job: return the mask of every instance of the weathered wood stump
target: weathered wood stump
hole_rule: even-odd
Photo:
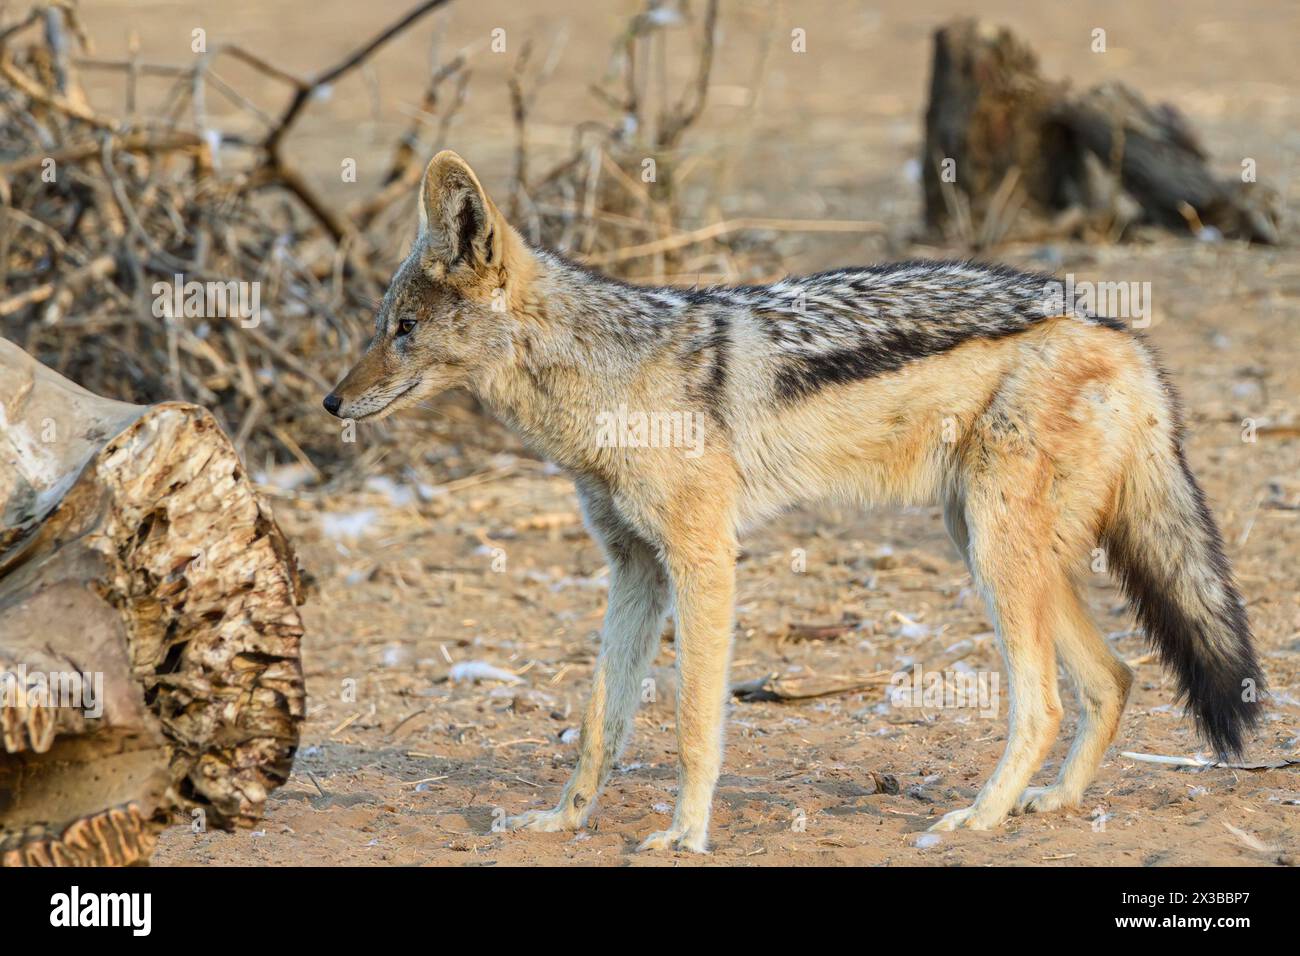
[[[961,20],[935,31],[930,94],[925,119],[925,141],[922,162],[926,224],[955,237],[973,239],[976,229],[989,228],[1013,203],[1022,204],[1027,197],[1043,209],[1054,205],[1054,156],[1039,157],[1044,151],[1057,152],[1043,139],[1048,133],[1043,119],[1051,104],[1063,93],[1063,86],[1050,84],[1039,75],[1037,56],[1007,29],[991,30],[973,20]]]
[[[0,862],[7,864],[129,864],[147,861],[160,830],[178,810],[210,827],[250,826],[260,818],[268,792],[285,781],[290,771],[304,709],[296,564],[288,544],[252,487],[228,439],[207,411],[181,402],[141,407],[101,398],[74,385],[0,338],[0,740]]]
[[[922,160],[925,222],[933,232],[981,246],[1009,237],[1037,236],[1050,227],[1064,232],[1085,227],[1118,236],[1131,224],[1148,223],[1187,234],[1211,225],[1227,237],[1267,243],[1279,242],[1280,201],[1275,190],[1240,177],[1216,177],[1206,166],[1207,157],[1186,118],[1171,104],[1147,105],[1138,94],[1119,83],[1104,84],[1079,95],[1071,94],[1066,83],[1043,78],[1034,52],[1007,29],[989,29],[974,20],[959,20],[936,30]]]

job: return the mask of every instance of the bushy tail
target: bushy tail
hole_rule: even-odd
[[[1179,438],[1173,438],[1149,455],[1138,456],[1125,476],[1115,516],[1105,536],[1108,553],[1139,620],[1164,664],[1173,671],[1180,692],[1204,737],[1223,760],[1240,755],[1246,734],[1259,722],[1264,679],[1255,655],[1248,619],[1223,550],[1222,539],[1201,490],[1187,466]]]

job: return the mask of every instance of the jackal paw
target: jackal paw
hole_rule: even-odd
[[[1014,813],[1048,812],[1068,808],[1073,808],[1079,806],[1079,800],[1056,785],[1042,787],[1028,787],[1018,799]]]
[[[708,853],[707,831],[687,829],[683,830],[675,827],[668,830],[655,832],[642,841],[638,848],[638,852],[653,850],[667,850],[680,849],[697,853]]]
[[[928,828],[929,832],[950,832],[962,828],[976,830],[987,830],[995,828],[1001,821],[1000,817],[992,819],[977,809],[976,805],[949,812]]]
[[[526,829],[541,832],[557,832],[578,829],[582,824],[571,812],[561,806],[550,810],[534,810],[503,819],[501,830],[514,831]]]

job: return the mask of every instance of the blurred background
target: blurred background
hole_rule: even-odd
[[[143,402],[178,396],[216,408],[240,448],[264,466],[334,464],[359,450],[341,447],[332,424],[315,413],[315,391],[334,380],[364,345],[371,306],[414,235],[414,176],[437,148],[457,148],[524,234],[623,277],[685,285],[751,281],[905,255],[969,253],[970,245],[928,246],[921,231],[921,158],[934,29],[965,13],[961,4],[745,3],[444,3],[403,24],[429,5],[392,0],[370,3],[154,3],[79,4],[60,42],[92,122],[59,117],[39,135],[65,146],[121,120],[141,139],[171,135],[183,148],[109,156],[117,182],[104,181],[102,157],[78,165],[53,199],[37,176],[13,203],[53,201],[52,222],[101,211],[125,240],[99,240],[62,264],[73,270],[105,253],[123,261],[109,279],[68,284],[45,300],[0,306],[0,330],[66,369],[94,375],[99,390]],[[1176,103],[1208,145],[1212,168],[1229,173],[1247,156],[1286,205],[1296,199],[1295,7],[1284,3],[1240,3],[1229,16],[1213,3],[1180,5],[1176,23],[1155,4],[994,3],[981,10],[985,23],[1008,27],[1039,56],[1042,75],[1080,89],[1120,80],[1154,103]],[[150,281],[174,275],[260,282],[267,341],[248,341],[242,358],[220,339],[181,328],[102,318],[151,300]],[[8,40],[9,55],[63,75],[39,48],[40,23]],[[12,113],[4,155],[26,156],[34,126]],[[28,284],[16,262],[6,275],[11,291],[45,284],[39,269]],[[285,114],[301,86],[311,87],[289,123]],[[113,191],[128,192],[139,209],[123,210]],[[660,250],[627,256],[628,249],[659,242]],[[10,3],[7,16],[17,23],[25,8]],[[1095,52],[1097,29],[1105,31],[1105,52]]]

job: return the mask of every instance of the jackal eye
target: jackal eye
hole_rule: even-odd
[[[413,331],[417,324],[415,320],[411,319],[400,319],[397,325],[397,336],[400,337],[408,335]]]

